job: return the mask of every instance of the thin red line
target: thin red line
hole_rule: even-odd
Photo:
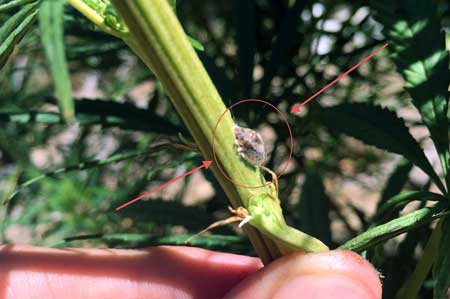
[[[346,76],[351,72],[366,62],[383,49],[388,46],[388,43],[385,43],[385,44],[381,46],[366,57],[360,61],[355,65],[340,75],[335,79],[317,92],[310,97],[304,101],[302,103],[298,104],[300,108],[322,93],[333,85],[338,81],[345,77]]]
[[[205,167],[206,166],[202,165],[200,166],[195,168],[188,172],[182,174],[159,186],[142,194],[136,198],[129,201],[123,204],[116,208],[115,207],[116,212],[142,199],[148,196],[153,193],[158,191],[180,179],[193,173]]]

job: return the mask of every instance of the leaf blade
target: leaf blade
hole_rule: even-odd
[[[439,156],[448,187],[450,187],[450,163],[448,119],[447,118],[449,97],[448,92],[448,87],[450,83],[450,73],[448,72],[449,54],[445,46],[445,33],[441,30],[440,21],[437,16],[436,7],[432,1],[423,0],[411,5],[405,0],[397,1],[386,1],[371,2],[376,12],[375,18],[384,25],[384,33],[391,42],[392,59],[405,80],[405,88],[411,96],[413,104],[420,112],[423,123],[427,126]]]
[[[376,245],[386,240],[422,225],[426,224],[445,215],[446,214],[441,212],[447,207],[447,203],[439,203],[432,207],[428,207],[417,210],[383,224],[370,229],[345,243],[339,247],[339,249],[350,250],[359,252]]]
[[[322,122],[329,127],[347,135],[355,138],[367,144],[401,155],[416,165],[432,178],[441,191],[445,192],[445,188],[420,146],[410,133],[408,129],[405,125],[403,119],[397,117],[395,113],[379,106],[360,103],[346,103],[344,104],[322,108],[319,113]]]
[[[202,52],[206,49],[204,47],[199,41],[188,35],[186,35],[187,38],[190,43],[194,48],[195,49],[199,51],[203,51]]]
[[[41,34],[41,40],[45,50],[55,88],[55,92],[60,110],[63,116],[65,121],[69,123],[74,121],[75,113],[75,106],[71,91],[71,85],[67,61],[66,59],[64,41],[63,23],[64,11],[64,1],[60,0],[46,0],[42,1],[39,13],[39,22]]]
[[[13,0],[4,4],[0,4],[0,13],[3,13],[18,6],[32,2],[36,0]]]
[[[439,194],[434,193],[426,191],[407,191],[396,195],[386,200],[383,204],[379,206],[376,213],[372,218],[372,225],[384,222],[383,220],[390,216],[396,212],[402,209],[409,203],[413,201],[419,200],[424,201],[444,201],[447,199]]]
[[[19,42],[29,29],[32,23],[35,21],[38,10],[36,3],[26,5],[19,11],[7,20],[0,29],[0,69],[4,66],[9,56],[12,52],[16,44]]]

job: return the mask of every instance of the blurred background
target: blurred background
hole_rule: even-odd
[[[35,23],[0,73],[0,161],[1,241],[45,246],[122,247],[139,247],[160,244],[182,244],[188,235],[197,232],[216,220],[228,217],[226,197],[209,171],[198,172],[119,212],[113,208],[201,164],[202,157],[196,153],[169,146],[181,142],[179,136],[189,139],[189,134],[157,79],[120,40],[99,31],[67,5],[64,20],[65,44],[76,111],[76,123],[67,127],[62,122],[53,92],[53,85],[40,37],[39,26]],[[176,10],[186,32],[205,49],[197,51],[227,106],[246,98],[265,99],[288,113],[292,104],[303,101],[385,42],[381,25],[374,20],[366,1],[330,1],[236,0],[232,1],[178,0]],[[280,196],[287,220],[292,225],[318,237],[330,246],[335,247],[365,230],[380,200],[392,197],[403,189],[435,189],[423,172],[394,154],[390,154],[343,135],[320,113],[331,105],[349,102],[371,103],[389,108],[404,119],[434,165],[439,163],[426,129],[403,88],[403,81],[384,50],[307,105],[296,116],[288,115],[294,136],[294,159],[280,180]],[[254,104],[233,109],[233,117],[239,123],[258,130],[263,136],[271,153],[267,167],[278,171],[289,153],[288,133],[282,120],[270,109]],[[235,226],[225,226],[194,240],[192,245],[235,253],[254,254],[248,241]],[[389,259],[397,259],[398,274],[409,272],[414,263],[398,264],[398,258],[414,260],[414,251],[402,256],[405,237],[399,236],[380,247],[386,256],[378,268],[389,269]],[[450,29],[450,6],[445,0],[437,3],[444,28]],[[426,226],[415,232],[417,240],[426,240],[430,230]],[[9,17],[2,14],[0,24]]]

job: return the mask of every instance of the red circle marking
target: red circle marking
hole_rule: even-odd
[[[235,185],[242,188],[261,188],[271,184],[271,182],[258,186],[248,186],[240,184],[231,179],[225,172],[222,168],[216,157],[215,144],[216,131],[219,124],[226,113],[236,106],[244,103],[253,102],[262,103],[269,106],[276,111],[281,117],[284,121],[287,127],[289,133],[290,143],[290,148],[289,157],[285,164],[283,168],[277,176],[278,179],[284,173],[288,166],[291,161],[293,152],[293,137],[291,128],[286,116],[276,107],[272,104],[266,101],[258,99],[245,99],[237,102],[232,105],[225,110],[219,118],[214,128],[212,140],[212,149],[215,163],[220,171],[224,176],[228,180]]]

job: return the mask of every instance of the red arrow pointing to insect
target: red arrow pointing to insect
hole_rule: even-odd
[[[202,169],[203,168],[208,169],[212,163],[214,161],[207,160],[206,161],[202,161],[202,165],[195,168],[190,171],[178,176],[163,184],[155,188],[144,193],[136,198],[131,200],[124,204],[116,208],[115,210],[118,211],[142,199],[150,195],[151,194],[160,190],[180,179],[192,174]]]
[[[351,72],[366,62],[383,49],[388,46],[388,42],[384,44],[371,53],[345,72],[340,75],[334,80],[321,89],[310,97],[301,103],[299,104],[294,104],[291,109],[291,113],[295,113],[300,111],[300,108],[322,93],[333,85],[340,80],[346,76]]]

